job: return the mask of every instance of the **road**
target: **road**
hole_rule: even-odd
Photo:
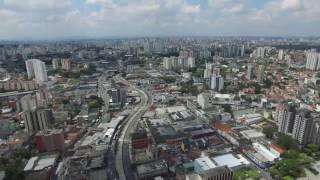
[[[123,83],[129,86],[133,89],[138,92],[141,97],[141,100],[139,106],[137,110],[132,112],[127,118],[126,124],[125,125],[120,133],[120,137],[118,141],[118,146],[116,154],[116,167],[119,177],[120,180],[134,180],[135,176],[132,170],[130,160],[129,144],[131,140],[130,139],[130,135],[135,129],[141,117],[148,109],[151,105],[151,102],[147,93],[133,85],[128,83],[128,82],[123,79],[119,77],[115,77],[115,80]]]

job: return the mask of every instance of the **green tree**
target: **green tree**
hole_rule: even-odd
[[[273,126],[268,126],[264,127],[262,132],[266,135],[267,138],[272,139],[273,139],[273,136],[276,131],[277,133],[277,128]]]
[[[286,149],[291,150],[297,150],[299,149],[298,144],[296,141],[289,136],[282,133],[278,133],[277,137],[278,135],[277,142],[278,144]]]

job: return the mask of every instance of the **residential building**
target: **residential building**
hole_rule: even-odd
[[[44,82],[48,80],[47,74],[47,70],[44,62],[41,61],[37,59],[30,59],[25,62],[27,71],[28,78],[30,79],[35,78],[36,81],[40,82]]]
[[[297,140],[300,144],[306,144],[310,142],[309,136],[312,128],[313,119],[310,115],[310,112],[309,112],[305,110],[301,110],[300,112],[296,114],[293,128],[292,137]]]
[[[296,109],[292,106],[287,105],[289,104],[280,104],[277,108],[276,113],[276,117],[274,118],[277,123],[278,121],[279,126],[278,127],[278,131],[285,134],[291,134],[293,130],[294,122],[295,121]]]
[[[218,91],[218,92],[222,90],[224,86],[224,80],[222,76],[221,75],[217,75],[213,74],[211,77],[211,90]]]
[[[247,69],[247,78],[248,80],[252,80],[253,78],[253,70],[254,68],[252,64],[248,64]]]
[[[318,70],[320,69],[320,53],[318,53],[314,50],[311,50],[307,52],[306,55],[307,60],[306,65],[306,69],[311,70],[313,71]]]

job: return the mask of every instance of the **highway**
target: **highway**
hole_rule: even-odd
[[[129,86],[134,90],[138,92],[141,97],[141,100],[139,105],[136,111],[133,111],[127,118],[126,123],[121,132],[120,133],[120,137],[118,140],[118,146],[116,154],[116,167],[119,177],[120,180],[134,180],[135,176],[132,170],[130,160],[129,143],[130,145],[130,135],[135,129],[141,117],[148,109],[151,106],[152,102],[149,97],[147,93],[133,85],[128,83],[128,82],[123,79],[119,77],[115,77],[115,80],[119,82],[119,81]]]

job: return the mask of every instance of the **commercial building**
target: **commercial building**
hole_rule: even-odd
[[[240,154],[224,154],[226,155],[222,155],[214,157],[211,159],[219,166],[226,166],[230,168],[230,169],[234,171],[244,167],[246,167],[250,165],[250,163],[245,157]]]
[[[57,154],[53,154],[51,155],[47,155],[35,156],[29,159],[29,160],[24,168],[25,179],[27,180],[42,179],[53,179],[54,171],[57,164],[58,155]]]
[[[138,175],[138,178],[144,180],[149,179],[153,179],[154,177],[161,176],[166,176],[169,172],[168,166],[165,160],[159,160],[153,162],[139,165],[136,167]]]
[[[53,129],[51,130],[45,130],[38,132],[35,136],[34,140],[36,147],[36,149],[40,152],[49,152],[58,151],[63,152],[65,147],[64,142],[64,133],[62,129]]]
[[[195,159],[194,164],[194,168],[195,172],[199,174],[203,172],[217,167],[217,165],[208,157],[203,157]]]
[[[192,174],[186,175],[186,180],[232,180],[233,178],[233,172],[226,166],[220,166],[222,167],[218,167],[207,170],[202,172],[198,174]]]

